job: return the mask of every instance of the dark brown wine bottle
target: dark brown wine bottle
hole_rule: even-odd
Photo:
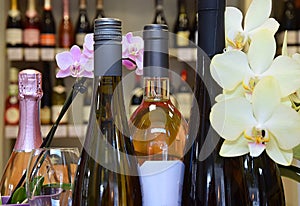
[[[51,0],[45,0],[44,2],[44,6],[41,18],[40,40],[41,52],[41,59],[44,61],[53,61],[55,56],[56,38],[56,25],[55,20],[53,16],[52,9]]]
[[[164,13],[163,0],[155,0],[155,13],[154,18],[152,22],[154,24],[163,24],[167,25],[167,21]]]
[[[246,184],[243,171],[243,161],[242,157],[230,158],[224,158],[219,155],[219,151],[222,141],[218,134],[210,128],[209,113],[215,97],[221,91],[212,78],[209,71],[210,60],[215,54],[223,52],[225,46],[224,37],[224,22],[225,0],[212,0],[210,1],[198,1],[198,30],[199,28],[198,38],[197,59],[202,61],[197,62],[197,74],[195,79],[194,92],[196,101],[194,101],[191,113],[191,118],[189,122],[189,137],[195,137],[195,142],[187,142],[187,153],[184,158],[185,168],[185,175],[183,187],[183,195],[182,206],[215,206],[217,205],[244,206],[250,205]],[[201,49],[205,52],[200,53]]]
[[[97,205],[114,206],[118,205],[127,206],[133,206],[142,205],[142,196],[137,161],[134,152],[133,145],[129,136],[128,122],[126,117],[122,85],[122,64],[121,60],[122,49],[121,42],[122,38],[121,29],[121,21],[113,18],[100,18],[95,21],[94,43],[95,57],[95,62],[92,105],[88,125],[86,137],[75,179],[75,183],[73,195],[73,205]]]
[[[22,18],[20,10],[18,9],[17,0],[11,0],[11,7],[8,13],[6,24],[6,43],[8,59],[11,60],[22,60],[23,58],[22,45],[23,47],[23,29]]]
[[[87,9],[86,0],[80,0],[79,11],[78,17],[75,30],[75,41],[78,46],[82,47],[84,42],[85,35],[90,32],[90,24],[87,13]]]

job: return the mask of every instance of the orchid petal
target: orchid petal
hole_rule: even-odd
[[[210,115],[210,121],[212,126],[219,135],[223,138],[231,141],[237,139],[246,128],[252,127],[256,124],[256,120],[254,118],[252,114],[252,107],[250,103],[244,98],[236,98],[216,103],[212,108]]]
[[[136,65],[132,62],[128,60],[122,60],[122,64],[129,70],[132,70],[136,68]]]
[[[79,46],[75,45],[71,47],[70,52],[73,58],[73,60],[78,61],[80,60],[81,54],[81,50]]]
[[[92,72],[94,69],[94,60],[92,59],[88,59],[82,66],[84,70],[86,70],[88,72]]]
[[[296,53],[292,55],[292,57],[299,65],[300,63],[300,54],[298,53]]]
[[[238,9],[234,7],[226,7],[225,14],[225,30],[227,35],[229,31],[243,31],[242,26],[243,15],[241,11]]]
[[[258,27],[264,23],[269,17],[271,13],[272,5],[272,0],[253,0],[249,7],[245,16],[245,19],[244,30],[248,32]]]
[[[82,76],[89,78],[93,78],[94,77],[94,73],[86,70],[84,70],[82,74]]]
[[[262,75],[267,76],[274,76],[278,81],[280,85],[280,89],[282,94],[282,97],[287,96],[292,93],[299,89],[300,83],[300,65],[298,62],[291,58],[287,56],[278,56],[273,62],[269,69]]]
[[[280,104],[280,96],[281,98],[280,88],[278,83],[276,79],[271,77],[266,77],[262,79],[261,79],[255,87],[252,96],[253,107],[253,111],[254,115],[258,121],[258,123],[262,124],[267,120],[268,120],[274,111],[276,107]]]
[[[56,78],[66,78],[64,77],[70,76],[70,69],[66,69],[64,70],[59,70],[57,74],[56,73]]]
[[[259,30],[261,31],[255,33],[252,37],[252,40],[248,51],[248,55],[249,63],[252,69],[255,74],[260,74],[267,70],[270,66],[274,58],[276,50],[276,44],[275,39],[271,32],[268,30]]]
[[[248,145],[250,153],[250,156],[254,157],[258,157],[265,149],[266,148],[265,144],[257,143],[253,142],[249,142]]]
[[[300,144],[299,127],[300,129],[300,116],[296,111],[289,107],[283,104],[280,104],[276,109],[273,114],[271,118],[264,124],[268,129],[274,136],[277,139],[278,145],[281,149],[287,150],[291,149],[299,144]]]
[[[94,36],[93,38],[94,34],[92,33],[90,33],[86,35],[84,39],[84,42],[83,47],[90,51],[93,51],[94,49],[94,38],[93,40]]]
[[[249,68],[246,54],[240,51],[236,50],[231,50],[233,51],[229,51],[222,54],[215,55],[211,63],[210,69],[212,76],[217,83],[224,89],[228,90],[232,90],[240,83],[241,83],[244,77],[251,72],[250,68]]]
[[[74,61],[72,56],[70,52],[66,51],[56,54],[56,60],[57,64],[60,69],[61,70],[65,70],[69,68],[73,63]]]
[[[271,138],[269,142],[267,143],[266,148],[266,152],[271,159],[277,163],[282,165],[286,165],[286,166],[290,165],[293,159],[293,150],[283,150],[278,147],[277,143],[275,138]]]
[[[267,22],[265,22],[260,26],[253,30],[248,32],[249,36],[252,37],[252,35],[261,30],[269,30],[272,34],[274,36],[278,30],[280,25],[279,24],[274,18],[270,18],[265,21]]]
[[[282,55],[287,56],[288,56],[287,41],[287,31],[285,31],[284,36],[284,38],[282,48]]]
[[[244,138],[240,136],[237,140],[233,141],[231,141],[225,140],[222,145],[220,151],[220,155],[225,157],[229,157],[240,156],[248,153],[249,151],[247,143]]]
[[[141,69],[137,68],[135,71],[136,75],[140,75],[138,76],[143,75],[143,69]]]
[[[243,87],[242,88],[242,84],[240,84],[233,90],[223,90],[223,94],[218,95],[215,99],[217,103],[218,102],[226,100],[237,97],[244,97],[245,95],[245,91]]]

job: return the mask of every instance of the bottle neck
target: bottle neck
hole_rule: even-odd
[[[66,21],[67,20],[70,18],[69,15],[69,0],[63,0],[63,17]]]
[[[178,0],[178,10],[180,14],[186,14],[187,13],[186,10],[186,5],[184,0]]]
[[[147,101],[155,102],[162,101],[168,101],[169,99],[169,78],[167,77],[144,77],[144,100]]]
[[[86,10],[86,0],[80,0],[79,8],[82,10]]]
[[[155,3],[156,7],[156,10],[160,10],[159,11],[163,10],[163,0],[156,0],[156,5]]]
[[[17,4],[17,0],[11,0],[11,10],[13,11],[17,11],[18,9]]]
[[[18,135],[14,148],[15,151],[29,151],[35,148],[37,148],[41,146],[42,140],[40,126],[40,115],[39,111],[40,103],[40,98],[32,97],[26,97],[24,98],[20,98],[20,104],[19,102],[20,110],[20,115],[19,128]]]
[[[51,0],[45,0],[44,3],[44,10],[50,11],[52,8],[51,4]]]
[[[97,4],[96,7],[98,10],[102,10],[103,8],[103,0],[97,0]]]
[[[30,18],[31,18],[37,15],[37,13],[35,5],[35,0],[29,0],[28,9],[27,7],[26,16]]]

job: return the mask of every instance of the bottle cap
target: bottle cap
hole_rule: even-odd
[[[94,29],[94,39],[95,43],[101,41],[107,41],[111,40],[122,41],[121,21],[122,20],[120,20],[116,18],[99,18],[95,20]]]
[[[31,97],[39,99],[43,96],[42,87],[42,74],[36,70],[32,69],[26,69],[19,72],[19,97],[22,99],[26,97]]]
[[[144,26],[143,34],[144,44],[144,76],[149,77],[169,77],[169,71],[168,73],[169,63],[169,47],[168,43],[169,37],[168,26],[163,24],[148,24]]]

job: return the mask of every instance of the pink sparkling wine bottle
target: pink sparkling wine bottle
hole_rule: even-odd
[[[32,149],[39,148],[42,143],[42,139],[40,125],[40,116],[39,112],[40,108],[40,101],[43,95],[42,88],[42,77],[41,73],[35,70],[31,69],[26,69],[19,72],[19,93],[20,117],[18,134],[15,145],[4,171],[3,175],[0,182],[0,191],[1,195],[9,196],[15,188],[26,169],[27,165]]]

